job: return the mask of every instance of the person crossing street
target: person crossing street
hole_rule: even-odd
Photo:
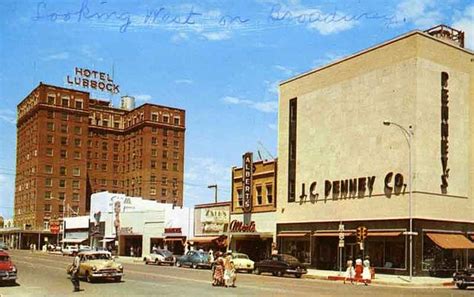
[[[81,291],[80,287],[80,283],[78,275],[80,266],[80,258],[77,252],[74,252],[74,257],[73,262],[71,268],[71,281],[74,287],[74,288],[73,292],[77,292]]]

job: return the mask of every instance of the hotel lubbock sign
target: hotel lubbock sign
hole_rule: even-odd
[[[73,86],[78,86],[84,88],[98,90],[111,93],[116,94],[120,93],[119,86],[118,84],[115,84],[113,80],[108,73],[98,71],[84,68],[75,67],[74,73],[74,77],[67,75],[66,79],[66,83]]]
[[[248,152],[243,155],[243,169],[242,173],[243,193],[243,209],[244,213],[248,213],[252,211],[252,182],[253,158],[253,154],[250,152]]]

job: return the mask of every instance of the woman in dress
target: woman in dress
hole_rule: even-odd
[[[360,256],[356,259],[355,264],[355,278],[358,284],[360,282],[362,278],[363,268],[363,264],[362,257]]]
[[[371,275],[370,264],[369,256],[366,256],[364,261],[363,262],[363,271],[362,276],[364,284],[367,286],[371,279]]]
[[[353,264],[352,257],[349,257],[346,263],[346,267],[347,267],[345,274],[344,284],[345,284],[347,279],[349,279],[351,281],[351,285],[353,283],[354,273],[354,269]]]
[[[213,280],[212,285],[215,286],[223,286],[224,284],[224,266],[222,257],[219,257],[216,261],[213,274]]]

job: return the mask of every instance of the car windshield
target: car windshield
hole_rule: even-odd
[[[282,255],[282,260],[283,260],[291,264],[299,264],[299,260],[294,257],[290,255]]]
[[[249,257],[245,254],[234,254],[232,255],[233,259],[249,259]]]
[[[9,261],[9,256],[0,256],[0,262],[4,262]]]
[[[111,259],[110,255],[105,253],[101,254],[96,254],[88,255],[87,258],[89,260],[107,260]]]
[[[159,250],[155,253],[162,255],[166,257],[172,256],[172,253],[168,250]]]

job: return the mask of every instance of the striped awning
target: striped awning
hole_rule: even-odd
[[[436,244],[441,247],[445,249],[474,249],[474,242],[472,242],[462,234],[455,234],[435,233],[427,233],[426,235]]]

